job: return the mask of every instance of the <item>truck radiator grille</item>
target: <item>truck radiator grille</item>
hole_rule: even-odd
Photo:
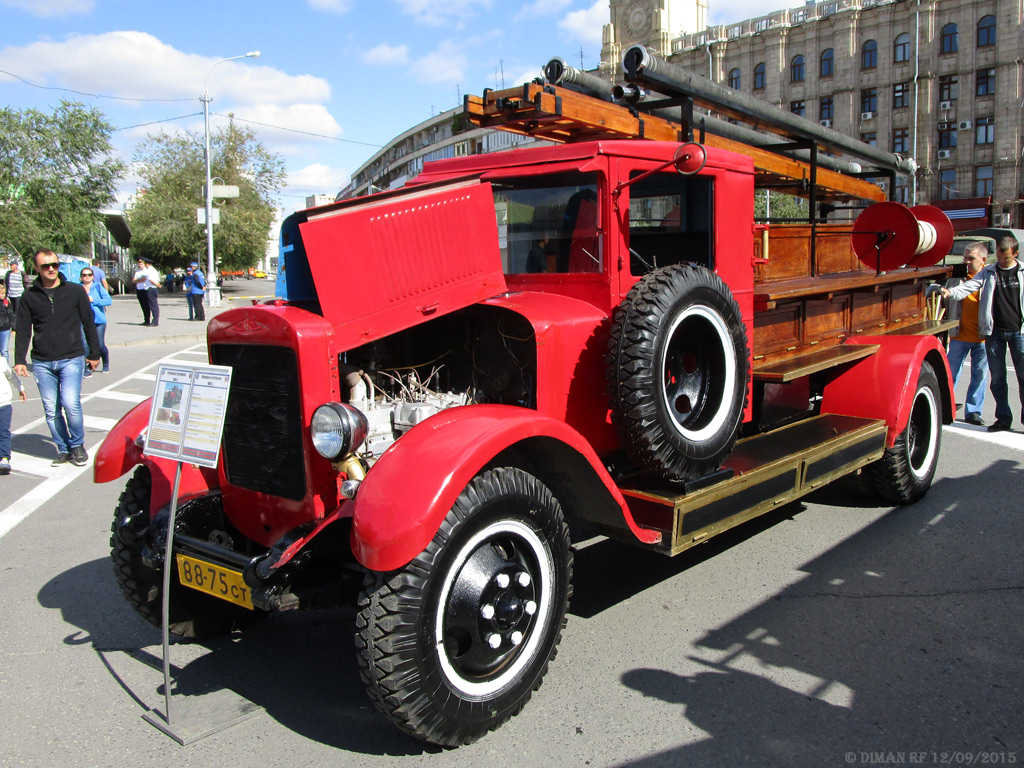
[[[228,481],[236,487],[296,500],[304,498],[306,490],[302,435],[302,423],[296,357],[293,350],[285,346],[211,345],[211,359],[214,364],[230,366],[233,370],[224,430],[224,458]]]

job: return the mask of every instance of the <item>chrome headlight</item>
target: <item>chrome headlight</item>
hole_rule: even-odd
[[[354,451],[367,438],[368,424],[365,414],[350,405],[331,402],[318,407],[312,417],[310,428],[313,445],[318,453],[333,462]]]

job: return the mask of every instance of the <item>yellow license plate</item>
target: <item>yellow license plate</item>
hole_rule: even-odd
[[[251,610],[253,606],[249,587],[245,584],[242,573],[207,562],[180,554],[176,554],[179,579],[182,584],[186,586]]]

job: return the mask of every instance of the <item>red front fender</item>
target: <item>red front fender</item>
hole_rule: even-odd
[[[172,496],[175,465],[174,461],[144,456],[138,438],[146,432],[151,406],[151,397],[131,409],[110,431],[94,455],[93,478],[95,483],[104,483],[118,479],[140,464],[144,464],[150,469],[152,480],[150,514],[169,504]],[[218,486],[216,469],[207,469],[183,463],[179,492],[179,500],[205,492]]]
[[[943,423],[952,423],[955,412],[955,401],[948,361],[938,338],[934,336],[859,336],[848,339],[846,344],[876,344],[881,346],[875,354],[858,362],[827,384],[823,392],[822,412],[867,418],[884,419],[888,424],[887,447],[892,447],[898,435],[906,428],[913,405],[921,365],[925,362],[931,363],[939,380]]]
[[[559,441],[575,451],[589,463],[611,497],[621,507],[626,523],[641,542],[650,543],[658,540],[660,533],[636,525],[621,494],[590,445],[574,430],[563,422],[524,408],[500,405],[475,405],[446,410],[416,426],[389,448],[370,470],[361,485],[353,505],[352,551],[361,564],[372,570],[389,571],[407,564],[427,546],[462,490],[487,462],[506,448],[529,438],[544,437]]]

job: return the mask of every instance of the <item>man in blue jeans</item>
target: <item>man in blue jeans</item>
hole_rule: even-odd
[[[17,310],[15,372],[22,377],[28,376],[27,357],[30,340],[32,348],[32,370],[43,404],[47,424],[59,452],[51,465],[58,466],[70,462],[79,467],[88,463],[88,455],[84,447],[84,427],[81,403],[81,385],[85,364],[94,370],[100,366],[99,341],[88,296],[80,285],[68,282],[59,271],[59,259],[52,250],[39,250],[34,257],[38,277],[23,294]],[[83,357],[83,329],[89,349],[86,361]]]
[[[996,421],[987,428],[991,432],[1006,431],[1012,427],[1012,413],[1008,400],[1006,354],[1008,347],[1017,379],[1024,421],[1024,313],[1024,282],[1018,260],[1019,244],[1014,237],[1005,237],[999,241],[997,248],[997,264],[985,266],[976,276],[951,289],[942,288],[942,296],[960,299],[979,290],[978,332],[984,339],[991,379],[990,388],[996,403]]]

